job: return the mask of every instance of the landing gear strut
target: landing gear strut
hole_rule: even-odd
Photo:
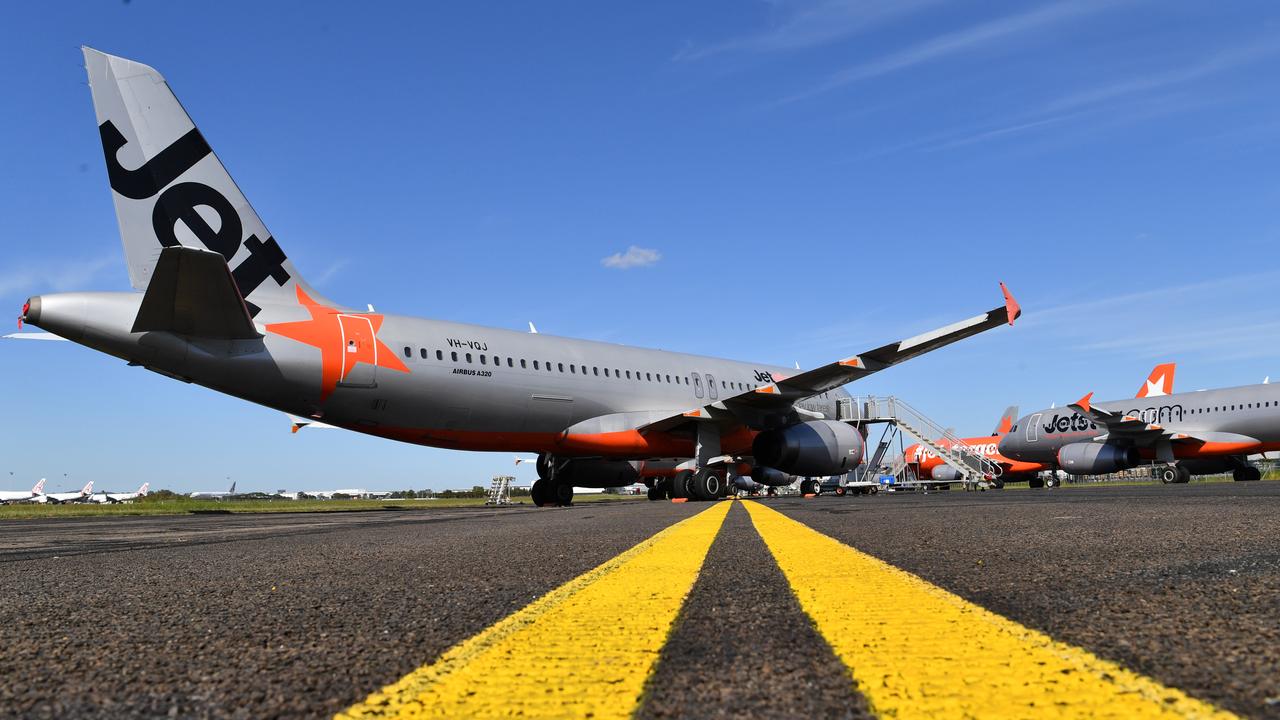
[[[560,482],[558,476],[564,465],[563,461],[559,462],[551,455],[544,453],[539,455],[535,465],[539,478],[531,488],[531,498],[534,504],[541,507],[552,506],[568,506],[572,504],[573,488],[571,482]]]

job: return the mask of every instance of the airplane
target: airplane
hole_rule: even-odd
[[[728,466],[749,459],[754,470],[814,476],[846,472],[861,461],[864,439],[850,424],[852,401],[841,385],[1015,320],[1022,310],[1002,282],[1003,304],[985,313],[802,372],[783,367],[380,313],[339,306],[309,286],[249,204],[159,72],[145,64],[82,48],[131,283],[137,292],[71,292],[30,297],[20,321],[174,379],[194,383],[301,418],[401,442],[452,449],[538,454],[532,500],[539,505],[569,505],[575,487],[626,487],[639,477],[633,461],[675,457],[693,461],[673,479],[670,492],[711,500],[724,494]]]
[[[0,491],[0,503],[7,503],[29,501],[35,498],[43,495],[43,490],[46,480],[42,477],[32,488],[30,491]]]
[[[234,480],[227,491],[201,491],[190,493],[189,497],[193,499],[222,499],[236,495],[236,483]]]
[[[144,482],[137,491],[129,493],[114,493],[104,492],[91,495],[85,500],[88,502],[93,502],[101,504],[126,502],[134,500],[140,497],[145,497],[149,491],[149,482]]]
[[[95,481],[90,480],[81,490],[76,492],[49,493],[36,496],[24,501],[40,504],[58,504],[80,502],[86,501],[92,494],[92,488]]]
[[[1157,474],[1164,483],[1187,483],[1193,475],[1231,471],[1235,481],[1257,481],[1261,476],[1259,469],[1248,462],[1249,455],[1280,450],[1280,385],[1258,384],[1245,386],[1152,396],[1128,400],[1094,402],[1090,393],[1065,408],[1041,410],[1019,419],[999,443],[1000,453],[1015,460],[1044,463],[1072,474],[1105,474],[1132,468],[1143,462],[1159,462],[1166,466]]]
[[[1058,484],[1058,476],[1054,472],[1043,478],[1040,473],[1053,468],[1047,463],[1018,461],[1001,455],[997,446],[1000,438],[1007,434],[1018,416],[1018,406],[1011,406],[1004,412],[990,436],[963,438],[958,441],[977,451],[1000,466],[1002,473],[990,482],[998,489],[1008,482],[1027,481],[1030,487],[1036,488]],[[904,459],[916,468],[918,477],[948,482],[956,479],[958,471],[946,463],[936,454],[918,442],[904,450]],[[1155,366],[1136,394],[1135,398],[1157,397],[1172,393],[1177,363],[1164,363]],[[950,446],[949,441],[943,440],[938,443],[946,448]]]

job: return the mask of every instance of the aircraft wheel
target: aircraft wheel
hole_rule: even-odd
[[[540,479],[534,482],[531,488],[531,499],[535,505],[540,507],[553,505],[555,501],[554,495],[551,490],[550,482],[548,480]]]
[[[1036,477],[1032,477],[1028,482],[1029,488],[1043,488],[1045,484],[1044,478]]]
[[[1175,466],[1167,466],[1158,473],[1159,478],[1163,484],[1170,484],[1179,482],[1178,477],[1178,468]]]
[[[685,498],[690,498],[690,480],[693,476],[693,472],[689,470],[680,470],[672,477],[672,485],[670,495],[672,499]]]
[[[722,482],[718,475],[708,470],[703,469],[694,473],[689,481],[689,495],[700,500],[712,500],[718,497],[722,489]]]
[[[769,487],[766,493],[766,497],[775,497],[777,494],[777,490],[773,487]]]
[[[841,486],[836,488],[834,492],[837,496],[842,497],[846,495],[847,491],[846,487]]]
[[[1192,475],[1190,470],[1180,465],[1176,466],[1177,478],[1175,482],[1183,484],[1190,482]]]
[[[1003,489],[1005,485],[1005,481],[1001,478],[997,477],[990,480],[990,486],[995,489]]]
[[[800,483],[800,491],[802,495],[816,494],[814,481],[810,480],[805,480]]]
[[[573,487],[569,484],[555,484],[553,492],[555,504],[566,507],[572,505],[573,491]]]
[[[548,453],[540,453],[535,462],[535,468],[539,479],[545,480],[549,480],[551,475],[553,459]]]
[[[657,501],[665,499],[665,492],[659,487],[655,485],[647,490],[647,498],[651,501]]]
[[[1261,477],[1261,472],[1257,467],[1251,466],[1247,466],[1233,470],[1233,479],[1238,482],[1258,481]]]

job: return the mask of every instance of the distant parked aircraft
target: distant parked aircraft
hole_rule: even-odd
[[[7,503],[25,501],[29,501],[43,494],[43,488],[46,482],[45,478],[41,478],[33,487],[30,491],[0,491],[0,503]]]
[[[94,481],[90,480],[79,492],[51,493],[33,497],[28,501],[41,504],[48,503],[57,504],[79,502],[85,501],[92,493],[92,489]]]
[[[113,493],[103,492],[94,494],[88,497],[87,501],[102,504],[128,502],[147,495],[149,490],[149,483],[144,482],[137,491],[130,493]]]
[[[221,499],[236,495],[236,482],[233,481],[227,491],[200,491],[192,493],[188,496],[194,499]]]

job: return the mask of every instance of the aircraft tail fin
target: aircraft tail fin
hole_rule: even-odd
[[[39,495],[43,494],[43,490],[46,483],[46,478],[41,478],[33,487],[31,491],[33,495]]]
[[[237,482],[233,481],[228,491],[229,496],[230,495],[234,495],[236,492],[236,483]]]
[[[137,492],[137,496],[146,496],[149,492],[149,482],[144,482],[140,487]]]
[[[183,246],[207,249],[223,255],[253,317],[264,303],[296,304],[295,284],[302,283],[312,297],[318,296],[307,287],[158,71],[146,65],[86,47],[82,48],[131,283],[136,290],[146,290],[165,247]]]
[[[89,480],[79,493],[82,495],[87,496],[92,494],[92,490],[94,482],[93,480]]]
[[[1007,434],[1019,415],[1019,407],[1015,405],[1007,408],[1002,415],[994,429],[992,435],[1002,435]]]
[[[1176,367],[1176,363],[1165,363],[1156,366],[1152,371],[1143,385],[1138,391],[1135,397],[1139,398],[1154,397],[1172,394]]]

